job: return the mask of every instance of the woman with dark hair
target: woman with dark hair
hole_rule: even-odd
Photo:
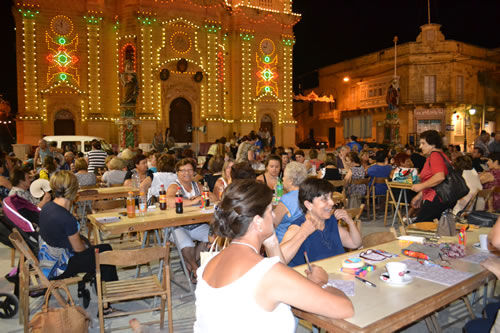
[[[42,167],[39,172],[39,178],[49,180],[52,175],[56,172],[57,168],[57,163],[55,159],[50,155],[48,157],[47,155],[43,161]]]
[[[178,246],[186,263],[187,268],[191,275],[192,282],[196,284],[196,270],[198,266],[197,262],[201,251],[208,241],[209,225],[205,223],[197,223],[182,226],[175,229],[175,235],[177,239]],[[196,165],[193,159],[189,158],[184,158],[176,164],[177,180],[168,187],[167,192],[167,203],[168,207],[175,207],[176,194],[178,190],[183,198],[183,206],[193,206],[201,204],[201,195],[203,190],[201,185],[193,180],[196,169]],[[210,192],[210,200],[214,202],[218,199]],[[198,244],[194,243],[198,240]]]
[[[106,167],[105,162],[107,156],[106,152],[102,150],[101,145],[101,143],[97,140],[93,140],[92,145],[92,150],[88,152],[87,156],[86,157],[86,161],[88,165],[88,171],[92,173],[97,169],[103,169]]]
[[[55,199],[43,206],[39,219],[39,257],[41,270],[48,279],[62,279],[74,276],[79,273],[86,273],[95,274],[95,249],[98,248],[100,252],[113,250],[109,244],[102,244],[90,247],[80,236],[80,224],[71,212],[72,203],[76,197],[79,186],[76,176],[71,171],[59,171],[50,178],[50,186]],[[101,265],[103,281],[116,281],[118,278],[115,266]],[[84,298],[84,307],[87,307],[90,300],[90,294],[83,282],[78,285],[78,296]],[[104,310],[106,314],[112,313],[113,309],[109,307]]]
[[[221,177],[217,179],[216,183],[215,183],[213,192],[214,196],[218,198],[220,200],[225,189],[230,184],[232,180],[231,175],[232,166],[234,165],[234,160],[230,158],[230,159],[226,160],[223,165]]]
[[[471,157],[464,155],[460,155],[455,158],[454,164],[455,170],[456,170],[462,173],[462,177],[464,178],[468,188],[469,188],[469,193],[457,202],[453,209],[453,214],[457,214],[465,208],[471,199],[475,196],[477,192],[483,189],[480,179],[479,175],[473,167]],[[481,206],[481,208],[484,207],[484,203],[479,203]]]
[[[448,169],[445,160],[449,163],[451,163],[447,156],[442,152],[442,137],[436,130],[428,130],[420,133],[420,148],[424,155],[428,156],[420,175],[421,183],[412,185],[411,190],[418,193],[412,200],[411,203],[414,208],[421,208],[416,218],[415,222],[425,222],[432,221],[440,218],[443,211],[454,206],[455,203],[450,207],[444,204],[433,188],[443,182],[448,173]]]
[[[367,174],[370,178],[369,186],[371,186],[373,181],[376,177],[384,178],[388,178],[392,170],[392,166],[387,163],[387,156],[386,151],[380,150],[375,153],[375,159],[376,163],[368,168]],[[375,195],[385,195],[388,187],[384,184],[375,184]]]
[[[231,168],[231,177],[232,181],[238,180],[241,179],[251,179],[255,180],[256,179],[256,175],[254,170],[251,165],[247,162],[242,162],[234,164],[233,164]]]
[[[349,152],[345,158],[345,163],[348,169],[347,173],[344,179],[346,183],[346,193],[348,200],[348,207],[351,208],[359,207],[360,203],[362,197],[366,195],[367,188],[365,184],[351,184],[353,180],[363,179],[366,175],[365,170],[361,165],[361,162],[357,153],[355,152]]]
[[[265,184],[273,191],[278,181],[278,178],[280,174],[281,168],[281,158],[276,155],[270,155],[267,159],[265,163],[265,173],[257,177],[257,181],[263,182]]]
[[[157,172],[154,173],[154,178],[147,177],[141,184],[141,190],[144,190],[144,193],[148,192],[148,201],[153,196],[158,197],[161,189],[161,185],[165,186],[165,190],[173,183],[177,180],[177,176],[175,172],[175,158],[171,155],[163,154],[159,154],[156,164]]]
[[[133,162],[135,166],[135,169],[126,173],[123,185],[126,186],[134,186],[132,178],[134,171],[138,174],[140,182],[140,187],[142,192],[146,193],[148,191],[143,189],[151,184],[150,182],[154,179],[154,173],[148,169],[147,160],[147,156],[139,154],[133,158]],[[149,177],[151,179],[146,182],[144,181]]]
[[[344,253],[344,248],[357,249],[362,243],[361,235],[354,222],[344,209],[333,209],[334,203],[332,199],[332,194],[334,191],[334,186],[326,180],[310,178],[300,184],[298,196],[299,205],[304,215],[293,221],[285,234],[281,243],[281,249],[285,260],[291,266],[297,266],[305,263],[304,254],[306,250],[311,261],[315,261]],[[349,231],[338,225],[338,220],[343,219],[349,226]]]
[[[337,168],[335,155],[332,153],[327,153],[326,156],[325,162],[321,165],[321,169],[318,173],[318,178],[324,179],[327,180],[342,180],[339,169]]]
[[[217,235],[233,239],[230,245],[198,270],[199,282],[196,289],[196,321],[194,325],[194,332],[295,332],[295,321],[289,305],[300,309],[327,317],[340,319],[352,316],[354,312],[352,303],[340,290],[327,286],[328,276],[322,268],[312,265],[312,272],[306,271],[307,279],[280,262],[280,248],[274,232],[271,200],[272,192],[267,186],[254,180],[240,180],[228,186],[214,216],[214,229]],[[265,259],[258,253],[263,244],[269,256]]]

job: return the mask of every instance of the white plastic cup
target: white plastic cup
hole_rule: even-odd
[[[390,262],[386,264],[386,268],[389,275],[389,277],[392,282],[399,283],[403,282],[404,275],[406,274],[407,269],[407,265],[403,263],[399,262]]]
[[[483,250],[488,250],[488,235],[486,234],[481,234],[480,236],[479,234],[480,248]]]

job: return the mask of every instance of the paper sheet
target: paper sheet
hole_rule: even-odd
[[[416,277],[433,282],[445,285],[450,286],[457,284],[468,278],[474,275],[468,272],[464,272],[452,269],[448,269],[440,267],[434,267],[420,264],[418,261],[409,259],[408,260],[401,261],[406,264],[408,269],[411,273],[412,276]]]
[[[96,218],[97,222],[102,223],[111,223],[120,221],[120,217],[114,216],[110,216],[108,217],[104,217]]]
[[[342,291],[348,296],[354,296],[355,294],[355,285],[354,281],[342,280],[334,280],[330,279],[329,278],[328,283],[334,287]]]
[[[489,257],[497,257],[493,254],[488,252],[484,252],[480,253],[477,253],[461,258],[458,259],[478,264],[485,260]]]

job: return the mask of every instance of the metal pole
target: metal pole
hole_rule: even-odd
[[[426,1],[428,2],[428,24],[432,23],[431,22],[430,15],[430,0]]]
[[[395,51],[394,64],[394,78],[398,77],[397,76],[396,66],[397,62],[397,44],[398,38],[396,35],[393,40],[394,44],[394,49],[395,47],[394,53]]]

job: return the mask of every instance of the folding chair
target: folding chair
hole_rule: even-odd
[[[379,177],[374,177],[374,178],[370,187],[371,195],[372,199],[373,215],[373,222],[377,221],[376,220],[376,198],[378,197],[382,197],[386,198],[386,194],[376,194],[376,184],[383,184],[386,188],[387,190],[386,180],[389,178]]]
[[[356,179],[351,181],[351,184],[354,185],[365,185],[366,189],[366,192],[364,197],[365,199],[365,203],[367,210],[367,218],[369,218],[370,210],[370,198],[369,183],[370,179],[368,178],[363,178],[361,179]],[[363,197],[362,195],[361,198]]]
[[[42,290],[49,287],[50,283],[46,276],[43,273],[39,265],[39,262],[17,229],[14,229],[9,238],[12,243],[19,252],[19,306],[23,314],[19,316],[19,322],[24,324],[24,332],[28,333],[29,313],[29,296],[30,292]],[[81,276],[78,276],[60,280],[66,284],[72,284],[83,280]],[[66,304],[66,303],[63,297],[56,291],[53,295],[62,307]]]
[[[165,247],[157,247],[134,250],[118,250],[108,251],[101,253],[96,248],[96,275],[98,299],[98,305],[100,329],[101,333],[105,332],[104,323],[104,319],[138,313],[151,312],[158,310],[160,311],[160,329],[164,328],[165,302],[167,302],[169,332],[173,333],[171,293],[170,272],[170,263],[169,259],[170,251],[170,244],[168,241]],[[156,275],[151,275],[144,277],[108,282],[102,281],[101,274],[100,265],[129,266],[149,263],[156,260],[163,260],[162,280],[161,283]],[[161,297],[160,306],[136,311],[130,311],[104,315],[104,304],[154,297]]]

